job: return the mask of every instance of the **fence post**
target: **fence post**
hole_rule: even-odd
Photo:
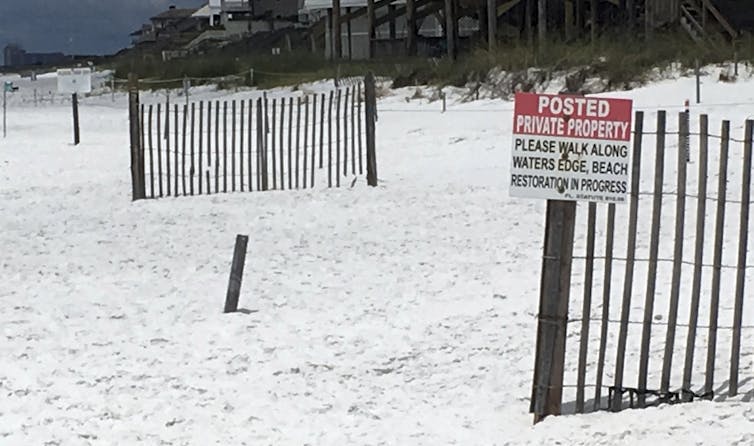
[[[145,199],[144,168],[141,143],[141,125],[139,115],[139,89],[138,78],[135,74],[129,73],[129,112],[130,134],[131,167],[132,185],[132,200]]]
[[[376,132],[375,128],[376,114],[376,90],[374,74],[370,73],[365,77],[365,97],[366,131],[367,167],[367,182],[369,186],[376,187],[378,183],[376,152]]]
[[[234,251],[230,275],[224,310],[224,314],[238,311],[238,304],[243,274],[248,241],[248,236],[238,234],[236,238]]]
[[[586,257],[582,314],[577,380],[576,401],[576,413],[584,413],[585,384],[589,334],[589,329],[591,322],[591,309],[595,245],[595,233],[597,204],[591,201],[588,206],[587,240],[586,251]]]
[[[541,421],[546,415],[558,415],[561,411],[562,390],[564,371],[566,334],[575,223],[576,203],[570,201],[548,200],[542,270],[537,334],[535,368],[532,395],[532,407],[534,414],[534,423]]]
[[[697,327],[702,281],[702,266],[704,250],[708,167],[708,115],[700,115],[700,122],[699,171],[698,178],[699,184],[698,189],[694,261],[692,289],[686,348],[682,386],[682,401],[692,401],[691,385],[695,343],[697,334]]]
[[[752,139],[754,132],[754,120],[747,120],[745,126],[744,152],[741,197],[741,209],[740,213],[738,258],[736,274],[735,296],[733,330],[729,384],[729,397],[738,395],[741,332],[744,300],[745,294],[746,265],[748,246],[748,240],[751,180],[752,154]]]
[[[682,150],[685,155],[687,164],[690,160],[690,114],[687,107],[686,110],[679,114],[679,150]]]
[[[256,146],[257,154],[256,158],[257,160],[257,191],[267,191],[267,183],[263,176],[262,171],[264,161],[263,161],[265,146],[265,132],[263,116],[262,117],[263,111],[262,98],[258,98],[256,106],[257,113],[256,118],[256,136],[257,142]]]
[[[607,344],[610,304],[614,242],[614,226],[616,210],[615,204],[608,204],[606,228],[605,253],[602,297],[603,295],[602,308],[602,312],[600,332],[600,340],[597,365],[597,374],[595,384],[594,411],[600,408],[602,396],[601,392],[605,365],[605,360]]]
[[[666,337],[660,388],[662,393],[667,393],[670,388],[676,331],[680,293],[681,280],[683,271],[683,256],[685,225],[685,213],[687,173],[687,156],[683,153],[681,145],[689,130],[688,123],[683,121],[684,112],[678,114],[681,127],[679,135],[679,149],[677,155],[677,196],[676,200],[674,250],[669,309],[668,311]]]
[[[72,109],[74,137],[74,145],[78,145],[80,142],[79,114],[78,107],[78,95],[74,92],[72,95]]]
[[[722,121],[721,134],[717,196],[718,196],[715,223],[715,228],[712,281],[711,286],[707,353],[705,375],[704,398],[712,399],[717,345],[717,332],[719,305],[720,287],[722,276],[722,259],[723,249],[728,175],[727,171],[730,133],[730,121]]]
[[[619,411],[622,406],[623,379],[626,345],[632,297],[638,216],[639,193],[643,128],[644,113],[638,110],[635,114],[635,123],[631,180],[628,234],[627,240],[625,270],[621,308],[620,324],[616,357],[614,393],[610,406],[612,411]]]
[[[658,262],[659,243],[663,196],[663,184],[665,148],[666,112],[660,109],[657,116],[653,200],[651,223],[648,270],[646,281],[646,290],[644,308],[643,325],[640,352],[638,386],[639,393],[638,398],[638,407],[644,407],[646,399],[645,390],[646,392],[652,325],[652,319],[654,315],[654,308]]]

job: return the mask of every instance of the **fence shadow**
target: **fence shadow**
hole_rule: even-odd
[[[610,406],[609,397],[606,394],[599,399],[599,403],[595,409],[595,397],[589,398],[584,400],[584,410],[579,412],[577,404],[575,399],[563,402],[561,409],[563,414],[592,413],[602,411],[610,411]],[[714,389],[714,394],[712,401],[721,403],[731,400],[746,402],[746,403],[754,401],[754,387],[744,393],[732,397],[728,395],[729,381],[728,379]],[[656,401],[647,401],[646,408],[658,406],[664,404],[682,404],[687,403],[682,401],[676,402]],[[738,384],[740,388],[744,387],[753,382],[754,380],[751,376],[741,380]],[[624,401],[621,410],[630,409],[642,409],[637,405],[631,406],[630,401]],[[698,386],[694,391],[697,395],[701,395],[704,391],[703,386]],[[690,402],[703,400],[700,398],[696,398]]]

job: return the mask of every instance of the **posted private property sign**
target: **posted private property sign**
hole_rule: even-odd
[[[514,197],[619,203],[626,202],[630,186],[632,104],[631,100],[574,96],[518,93],[515,97],[510,195]]]

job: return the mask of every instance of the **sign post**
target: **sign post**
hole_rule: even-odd
[[[18,87],[14,86],[12,82],[6,81],[3,86],[3,138],[7,138],[7,93],[17,91]]]
[[[509,185],[511,197],[547,199],[547,209],[536,346],[536,357],[530,411],[534,413],[534,423],[549,415],[555,415],[561,412],[571,269],[576,210],[576,201],[611,203],[626,203],[630,186],[631,153],[630,149],[632,104],[630,100],[542,94],[518,93],[515,99],[511,173]]]
[[[188,107],[190,102],[189,98],[190,92],[191,83],[190,79],[186,75],[183,80],[183,90],[186,101],[186,106]]]
[[[6,138],[7,136],[7,97],[8,87],[8,83],[7,81],[4,85],[3,92],[3,137]]]
[[[91,92],[91,68],[78,68],[76,69],[62,69],[57,71],[57,79],[58,93],[72,94],[72,105],[74,132],[74,145],[78,145],[80,142],[79,117],[78,110],[78,94]]]

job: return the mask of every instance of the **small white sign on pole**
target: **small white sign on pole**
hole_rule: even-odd
[[[510,184],[510,196],[554,200],[625,203],[630,190],[632,102],[624,99],[518,93],[515,98],[512,156]]]
[[[57,84],[58,92],[64,94],[77,94],[90,93],[92,89],[91,84],[91,68],[76,68],[74,69],[61,69],[57,71]]]

